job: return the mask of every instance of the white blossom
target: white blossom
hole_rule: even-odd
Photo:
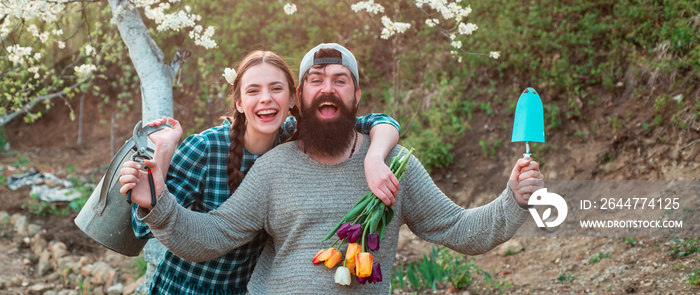
[[[468,24],[460,23],[458,27],[458,32],[463,35],[471,35],[474,31],[478,29],[478,26],[472,23],[466,23]]]
[[[27,27],[27,31],[33,35],[33,36],[38,37],[39,33],[38,32],[38,28],[33,24],[32,24]]]
[[[151,6],[160,2],[160,0],[131,0],[131,4],[132,2],[138,8]],[[168,1],[171,3],[177,2],[179,1]]]
[[[58,36],[63,35],[63,30],[61,29],[54,29],[52,32],[53,35]]]
[[[48,40],[50,35],[49,32],[44,32],[38,35],[39,40],[43,43],[46,43]]]
[[[237,75],[236,71],[234,69],[226,67],[224,71],[224,74],[222,74],[227,82],[231,85],[233,85],[236,77]]]
[[[369,1],[361,1],[352,5],[351,8],[356,13],[363,10],[367,11],[368,13],[375,14],[382,13],[384,12],[384,8],[381,4],[376,3],[372,0],[367,0]]]
[[[61,13],[66,5],[61,1],[51,2],[44,0],[2,0],[2,11],[0,14],[5,15],[19,19],[28,20],[38,19],[48,23],[55,22],[58,18],[57,14]]]
[[[457,41],[453,41],[452,40],[451,45],[453,48],[457,48],[458,49],[462,47],[462,42],[459,40],[455,40]]]
[[[14,64],[12,65],[17,65],[21,64],[25,62],[25,57],[31,55],[32,51],[32,47],[21,47],[18,43],[7,48],[8,55],[7,56],[8,60],[12,62]]]
[[[211,26],[207,27],[207,29],[202,33],[202,26],[196,26],[193,30],[189,32],[189,36],[193,39],[196,45],[200,45],[207,49],[218,47],[216,43],[212,38],[215,32],[215,28]]]
[[[426,22],[425,22],[428,27],[434,27],[439,24],[439,19],[427,19]]]
[[[500,52],[498,51],[491,51],[489,54],[490,57],[494,59],[498,59],[500,56]]]
[[[64,49],[66,45],[67,44],[63,41],[57,41],[57,45],[59,49]]]
[[[93,48],[90,44],[86,44],[88,45],[85,45],[85,54],[88,56],[94,56],[95,51],[96,51],[94,47]]]
[[[84,77],[90,74],[95,71],[97,69],[95,65],[91,64],[85,64],[78,66],[74,67],[76,74],[81,77]]]
[[[673,97],[674,102],[675,101],[680,104],[682,102],[683,96],[682,94],[679,94]]]
[[[27,72],[34,73],[34,79],[38,79],[40,77],[39,72],[39,68],[40,67],[34,66],[27,68]]]
[[[297,9],[296,5],[291,3],[287,3],[284,7],[284,11],[287,15],[291,15],[295,13],[297,10]]]
[[[383,39],[387,39],[397,33],[402,33],[406,31],[411,25],[407,23],[393,22],[386,16],[381,17],[381,21],[384,26],[384,27],[381,33],[381,38]]]
[[[8,21],[7,23],[7,21],[0,25],[0,40],[2,40],[9,36],[10,32],[11,32],[9,26],[7,26]]]

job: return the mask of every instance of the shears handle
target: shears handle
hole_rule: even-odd
[[[151,169],[147,167],[146,169],[148,177],[149,185],[151,196],[151,207],[153,207],[156,205],[157,199],[155,191],[155,187],[154,182],[152,171]],[[126,195],[128,204],[132,205],[132,191],[131,189],[127,191]]]

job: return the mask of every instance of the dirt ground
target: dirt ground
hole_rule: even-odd
[[[546,294],[555,293],[578,294],[700,294],[700,285],[688,285],[688,275],[700,266],[700,256],[697,252],[682,258],[675,258],[668,253],[677,243],[670,238],[634,237],[635,244],[624,238],[575,237],[571,238],[514,238],[525,250],[514,255],[500,256],[497,249],[486,254],[468,258],[507,286],[503,291],[478,283],[466,290],[455,291],[464,294]],[[586,119],[563,118],[563,125],[547,136],[547,143],[536,155],[546,180],[574,180],[597,179],[622,180],[638,179],[647,180],[700,180],[700,124],[695,118],[685,130],[669,126],[642,128],[641,123],[652,121],[653,111],[634,100],[617,101],[611,97],[603,97],[598,105],[607,107],[603,109],[582,109]],[[67,119],[67,108],[58,102],[51,111],[31,126],[15,120],[4,127],[12,149],[1,154],[2,173],[10,177],[33,166],[42,172],[51,172],[60,177],[79,177],[96,184],[109,163],[110,119],[108,110],[98,109],[96,103],[87,103],[82,146],[76,146],[78,123]],[[504,189],[512,166],[525,149],[522,144],[509,143],[510,131],[503,129],[499,110],[494,117],[478,111],[468,123],[471,129],[454,145],[455,163],[447,168],[435,169],[430,173],[440,188],[458,204],[469,207],[485,204]],[[72,254],[90,256],[98,260],[105,257],[107,250],[83,234],[73,223],[76,212],[67,217],[31,215],[31,222],[41,226],[48,241],[54,239],[64,242]],[[9,229],[2,228],[0,240],[0,282],[20,273],[38,283],[47,279],[35,276],[33,266],[26,261],[27,247],[13,242],[8,236]],[[21,204],[28,203],[29,188],[12,191],[0,185],[0,211],[28,214]],[[420,257],[432,247],[406,230],[402,235],[398,260],[410,260]],[[140,114],[134,113],[116,120],[119,126],[114,134],[115,150],[130,136],[130,131]],[[495,157],[486,156],[479,145],[479,139],[492,140],[501,139],[501,146],[497,148]],[[131,259],[121,259],[116,267],[126,269],[134,267]],[[621,126],[610,126],[608,117],[627,118]],[[186,108],[176,106],[176,116],[187,122]],[[590,258],[601,252],[610,254],[592,263]],[[455,290],[441,289],[436,293],[447,293]],[[700,208],[687,208],[693,212],[699,212]]]

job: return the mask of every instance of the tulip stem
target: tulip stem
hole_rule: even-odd
[[[334,245],[341,239],[339,238],[337,238],[333,243],[331,246],[331,248],[335,246]],[[342,243],[341,244],[342,246]]]
[[[367,248],[366,247],[366,242],[365,242],[367,234],[368,228],[370,226],[365,226],[363,227],[362,240],[362,252],[369,252]]]

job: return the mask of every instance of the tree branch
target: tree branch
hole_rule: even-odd
[[[178,73],[181,67],[189,56],[191,55],[191,51],[188,50],[182,47],[180,47],[175,54],[175,55],[169,64],[173,71],[173,73]]]
[[[39,103],[43,101],[48,100],[59,97],[63,97],[65,91],[61,91],[50,94],[42,96],[36,98],[26,105],[22,106],[20,109],[13,113],[8,115],[0,116],[0,127],[4,126],[5,124],[9,122],[16,117],[20,115],[24,114],[28,112]],[[78,87],[90,79],[86,78],[69,87],[70,91]]]

